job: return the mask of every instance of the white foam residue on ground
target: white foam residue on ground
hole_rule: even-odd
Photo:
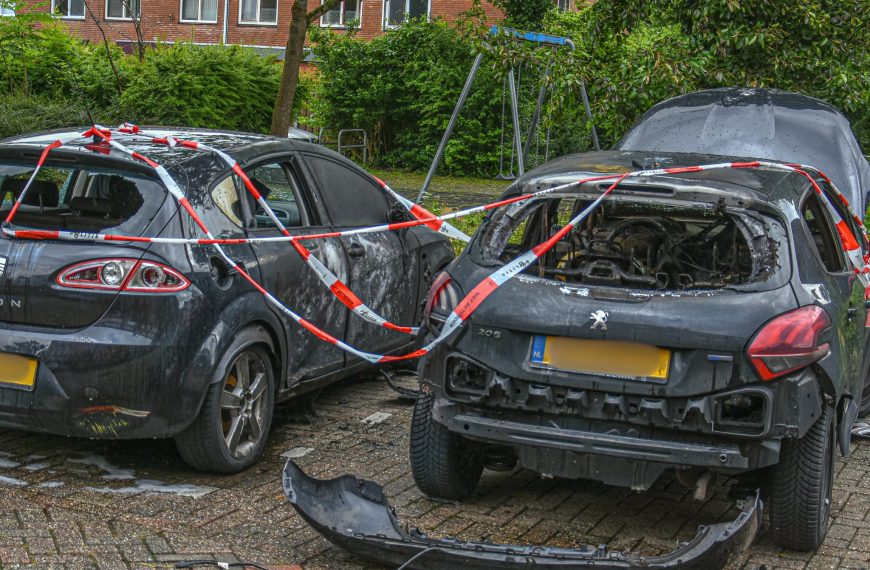
[[[28,471],[39,471],[45,469],[49,466],[47,463],[32,463],[26,464],[23,468]]]
[[[94,492],[110,494],[134,494],[151,492],[152,493],[172,494],[182,496],[194,498],[199,498],[217,490],[217,488],[202,485],[180,484],[169,484],[153,480],[137,480],[133,486],[119,488],[101,487],[85,487],[85,490]]]
[[[16,479],[10,477],[0,476],[0,485],[19,487],[23,487],[29,484],[25,481],[20,480]]]
[[[362,420],[362,424],[363,423],[369,426],[373,426],[379,424],[383,422],[387,419],[393,415],[385,412],[376,412]]]
[[[131,469],[127,469],[119,468],[111,463],[106,459],[97,455],[88,455],[84,457],[76,459],[67,459],[71,463],[79,464],[97,467],[107,473],[101,477],[107,480],[131,480],[135,479],[135,472]]]
[[[281,456],[290,459],[294,459],[303,457],[313,451],[313,448],[301,447],[297,447],[289,450],[281,454]]]
[[[4,452],[0,452],[0,468],[15,468],[20,466],[20,463],[8,458],[12,456],[9,454]]]
[[[42,488],[51,489],[63,487],[65,483],[58,481],[48,481],[40,483],[36,487]]]

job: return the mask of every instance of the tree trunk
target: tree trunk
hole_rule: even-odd
[[[291,126],[292,116],[292,110],[298,83],[300,67],[302,63],[305,38],[309,24],[307,11],[308,5],[308,0],[294,0],[291,15],[292,19],[287,44],[281,80],[272,119],[270,134],[282,137],[286,137]]]

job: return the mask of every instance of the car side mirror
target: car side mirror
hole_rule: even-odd
[[[399,222],[410,221],[412,218],[409,211],[403,206],[399,204],[393,204],[389,210],[387,214],[388,220],[393,223]]]

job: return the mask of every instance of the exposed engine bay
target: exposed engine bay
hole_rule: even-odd
[[[770,224],[779,225],[757,213],[748,211],[730,211],[721,203],[715,205],[667,206],[654,202],[631,202],[613,199],[603,203],[579,227],[575,228],[539,262],[526,269],[524,273],[565,282],[653,290],[715,289],[745,284],[765,279],[775,266],[776,242],[770,238]],[[574,197],[554,196],[503,212],[501,219],[494,219],[484,240],[484,255],[503,264],[549,238],[590,202]]]

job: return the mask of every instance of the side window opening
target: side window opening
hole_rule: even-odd
[[[835,235],[830,219],[824,209],[823,205],[816,194],[811,193],[805,201],[801,209],[802,219],[812,238],[813,243],[826,270],[833,273],[841,272],[845,270],[844,260],[840,252],[839,240]]]
[[[228,176],[215,186],[211,193],[212,199],[221,212],[234,224],[243,228],[241,204],[235,182],[232,176]]]
[[[298,181],[286,162],[270,163],[246,169],[246,173],[257,190],[266,200],[277,218],[286,228],[301,227],[309,225],[309,219],[305,208],[302,202]],[[251,210],[255,212],[254,220],[256,229],[273,229],[277,227],[265,210],[250,198]]]
[[[858,227],[851,214],[837,196],[827,190],[828,187],[826,183],[823,187],[825,195],[839,215],[846,223],[855,238],[861,246],[863,252],[866,253],[869,245],[866,243],[862,229]],[[844,245],[837,240],[841,247]]]
[[[393,205],[385,193],[368,176],[344,163],[314,154],[305,154],[305,160],[317,182],[318,187],[333,224],[338,227],[355,227],[382,224],[390,221],[390,211]]]

